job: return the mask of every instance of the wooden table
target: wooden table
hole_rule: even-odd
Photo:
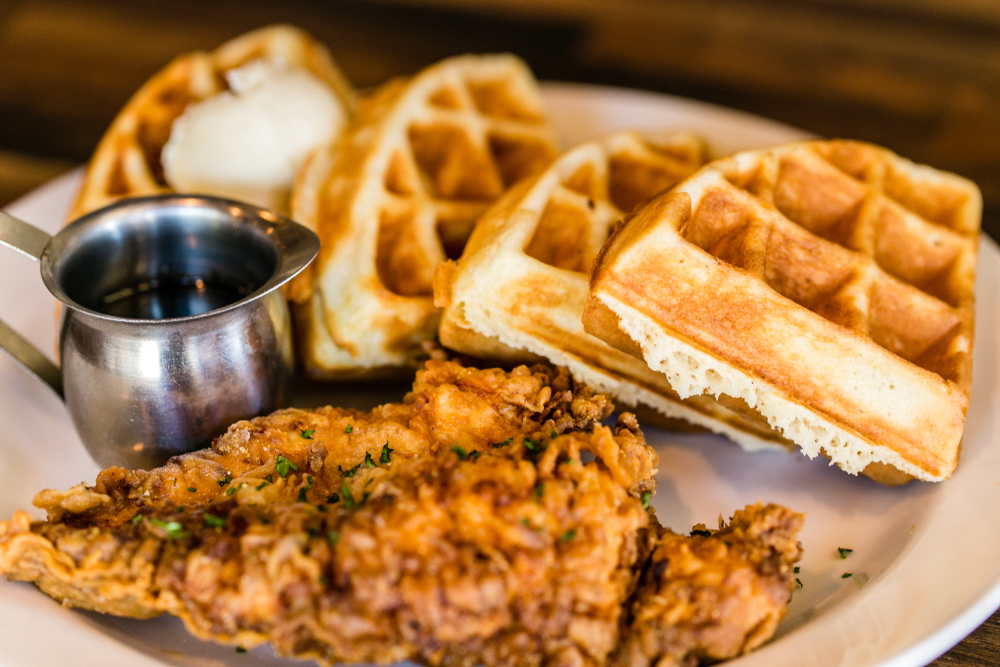
[[[765,115],[820,134],[871,140],[911,158],[971,177],[984,190],[984,231],[998,239],[1000,232],[1000,5],[972,0],[738,0],[617,0],[613,6],[605,0],[398,0],[327,3],[313,0],[202,3],[191,0],[129,2],[106,0],[10,0],[0,5],[0,205],[86,159],[115,113],[142,82],[178,52],[214,46],[239,33],[275,21],[301,25],[327,44],[351,80],[359,87],[375,85],[396,74],[408,73],[445,56],[463,52],[513,51],[526,59],[540,78],[629,86],[697,98]],[[1000,613],[933,664],[941,667],[1000,664]]]

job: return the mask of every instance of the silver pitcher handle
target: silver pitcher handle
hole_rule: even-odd
[[[62,399],[63,387],[61,372],[49,359],[2,321],[0,321],[0,350],[9,356],[26,371],[36,377],[47,385]],[[0,210],[0,244],[16,251],[38,262],[52,237],[47,233]]]

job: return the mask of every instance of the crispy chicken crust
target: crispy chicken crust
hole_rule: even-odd
[[[677,535],[668,529],[661,529],[653,541],[651,557],[646,561],[641,580],[622,631],[623,642],[611,663],[619,667],[692,667],[745,654],[768,640],[785,614],[795,585],[792,566],[801,558],[802,549],[796,538],[805,516],[777,505],[757,504],[735,512],[729,524],[717,530],[707,530],[703,524],[696,525],[690,536]]]
[[[694,665],[746,652],[769,638],[788,605],[790,565],[802,554],[795,537],[803,517],[777,506],[739,510],[729,526],[708,536],[684,537],[660,528],[649,505],[659,461],[631,414],[622,413],[614,430],[599,424],[612,410],[607,398],[573,382],[566,372],[543,366],[480,370],[437,358],[427,361],[404,401],[367,412],[340,409],[290,410],[235,424],[208,449],[177,457],[155,471],[104,470],[93,485],[39,493],[34,503],[48,511],[48,521],[34,521],[23,511],[0,523],[0,575],[33,583],[65,605],[142,619],[166,613],[179,617],[197,637],[247,647],[269,642],[278,655],[316,660],[321,663],[414,661],[443,666],[557,667]]]

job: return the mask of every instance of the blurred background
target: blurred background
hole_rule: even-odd
[[[86,161],[116,112],[146,79],[182,51],[212,48],[245,31],[277,21],[301,25],[326,44],[350,80],[360,88],[374,86],[395,75],[411,73],[443,57],[464,52],[511,51],[526,59],[539,78],[633,87],[695,98],[767,116],[824,136],[855,138],[882,144],[907,157],[972,178],[982,188],[985,202],[984,229],[1000,239],[1000,3],[988,0],[522,0],[288,0],[282,3],[179,0],[3,0],[0,4],[0,207],[53,177]],[[1000,659],[997,616],[934,665],[995,665]]]
[[[540,79],[559,79],[634,87],[696,98],[764,115],[825,136],[858,138],[882,144],[908,157],[968,176],[983,189],[987,212],[984,226],[996,238],[1000,229],[1000,3],[983,0],[615,0],[290,0],[281,3],[178,0],[4,0],[0,5],[0,205],[86,159],[118,109],[147,78],[179,52],[212,48],[240,33],[278,20],[298,24],[326,43],[350,79],[359,87],[373,86],[396,74],[410,73],[445,56],[463,52],[513,51],[527,60]]]

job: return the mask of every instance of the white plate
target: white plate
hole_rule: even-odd
[[[952,479],[942,484],[915,483],[892,490],[800,456],[772,453],[748,455],[716,436],[683,436],[647,429],[647,436],[661,456],[659,489],[654,502],[663,523],[684,531],[698,521],[713,525],[719,515],[758,500],[781,503],[808,514],[802,538],[805,550],[800,577],[802,583],[774,640],[756,653],[729,663],[735,667],[914,666],[926,664],[970,632],[1000,605],[1000,532],[994,529],[1000,513],[1000,423],[998,298],[994,286],[1000,282],[1000,250],[985,237],[981,245],[974,384],[960,467]],[[0,665],[11,666],[131,664],[136,667],[168,664],[201,665],[302,664],[277,660],[266,646],[244,654],[191,638],[175,618],[137,621],[67,610],[26,584],[1,581],[0,586]],[[92,481],[98,469],[81,447],[60,401],[7,360],[0,358],[0,517],[29,506],[33,494],[43,488],[65,488],[81,480]],[[661,95],[566,84],[545,84],[544,94],[557,127],[568,144],[619,128],[691,128],[706,134],[718,154],[807,136],[792,128],[734,111]],[[45,350],[51,350],[54,333],[53,302],[43,287],[35,264],[9,251],[0,252],[0,316]],[[58,228],[80,175],[76,172],[55,180],[8,208],[10,212],[53,232]],[[373,405],[390,397],[384,388],[361,396]],[[322,398],[339,404],[344,394],[331,387]],[[839,559],[837,547],[854,549],[847,560]],[[316,403],[315,387],[307,402]]]

